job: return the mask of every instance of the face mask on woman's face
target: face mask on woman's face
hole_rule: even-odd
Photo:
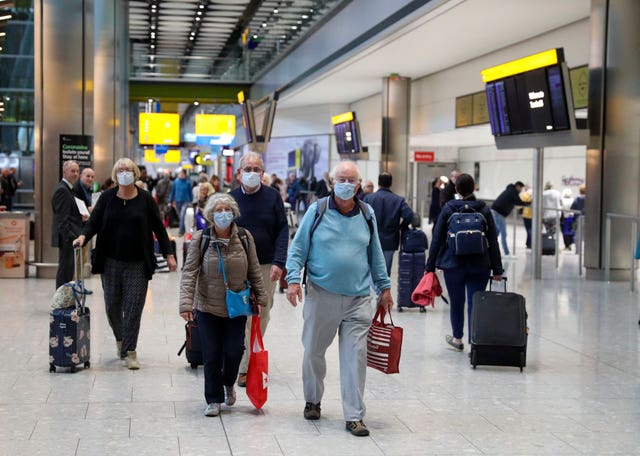
[[[230,211],[222,211],[220,212],[214,212],[214,222],[216,226],[222,229],[228,228],[234,219],[234,214]]]
[[[117,180],[119,185],[121,185],[125,186],[130,185],[134,183],[134,173],[131,171],[124,171],[117,173]]]

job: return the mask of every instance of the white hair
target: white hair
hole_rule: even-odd
[[[358,166],[355,161],[347,160],[342,160],[344,161],[340,161],[337,165],[335,165],[330,174],[331,179],[334,180],[338,171],[346,167],[351,167],[355,168],[358,180],[361,180],[361,174]]]
[[[246,163],[247,160],[252,159],[257,160],[260,162],[260,166],[263,170],[264,168],[264,163],[261,155],[255,152],[251,151],[249,151],[241,157],[240,163],[240,167],[244,167]]]

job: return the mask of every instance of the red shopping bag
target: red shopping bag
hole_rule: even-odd
[[[267,399],[268,377],[268,351],[265,350],[260,329],[260,316],[253,316],[251,325],[250,346],[250,353],[247,377],[246,392],[249,399],[254,406],[259,409],[266,403]]]
[[[399,373],[399,366],[403,334],[403,329],[393,324],[391,314],[389,313],[391,324],[384,323],[386,312],[381,306],[379,306],[370,327],[367,339],[367,366],[388,374]]]

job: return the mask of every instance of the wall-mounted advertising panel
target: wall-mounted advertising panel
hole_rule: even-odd
[[[139,144],[144,145],[150,145],[161,144],[168,145],[180,145],[180,115],[176,113],[139,113]]]

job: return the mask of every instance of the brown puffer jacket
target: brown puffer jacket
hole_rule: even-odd
[[[216,242],[215,230],[211,229],[211,241],[201,263],[201,252],[200,248],[202,231],[197,232],[194,236],[189,247],[182,275],[180,287],[179,312],[189,312],[194,309],[222,317],[228,317],[225,301],[225,288],[222,273],[218,273],[218,255],[215,244],[219,244],[229,287],[232,291],[239,291],[245,288],[245,280],[249,280],[258,304],[266,303],[266,292],[261,273],[253,238],[249,231],[245,230],[248,240],[248,252],[246,253],[234,222],[232,228],[230,240],[228,245],[221,244]]]

